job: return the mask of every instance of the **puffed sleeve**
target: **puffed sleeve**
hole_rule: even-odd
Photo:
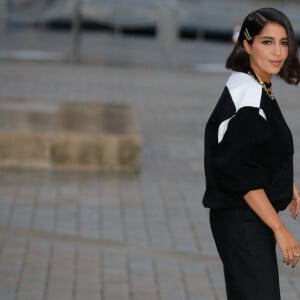
[[[259,114],[259,109],[254,107],[242,107],[230,121],[222,141],[218,144],[214,162],[215,169],[217,173],[217,179],[221,187],[232,192],[237,192],[245,195],[248,191],[267,187],[271,179],[272,169],[274,166],[274,160],[272,156],[271,133],[267,120]]]

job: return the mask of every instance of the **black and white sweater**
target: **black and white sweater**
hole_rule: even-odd
[[[206,190],[203,200],[204,206],[211,208],[225,208],[242,206],[246,204],[243,197],[248,191],[263,188],[274,206],[278,210],[284,209],[292,199],[293,187],[293,142],[291,133],[286,123],[276,100],[271,100],[256,80],[246,73],[233,72],[229,78],[222,94],[206,125],[205,134],[205,153],[204,158],[206,181]]]

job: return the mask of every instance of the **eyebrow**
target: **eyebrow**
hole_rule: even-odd
[[[259,38],[264,39],[272,39],[273,41],[274,37],[268,36],[263,36]],[[279,40],[288,40],[288,37],[284,37]]]

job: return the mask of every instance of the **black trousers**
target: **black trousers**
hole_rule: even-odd
[[[219,209],[210,211],[210,221],[213,234],[219,254],[223,263],[226,288],[228,300],[280,300],[280,294],[278,268],[276,254],[276,243],[273,232],[267,227],[251,209],[247,207],[228,209]]]

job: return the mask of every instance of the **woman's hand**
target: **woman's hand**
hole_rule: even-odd
[[[299,212],[300,208],[300,198],[298,189],[295,183],[294,182],[293,193],[293,197],[290,203],[289,208],[290,214],[293,219],[295,219],[297,216]]]
[[[296,266],[299,261],[300,257],[300,247],[297,241],[284,225],[274,230],[274,234],[276,241],[278,245],[281,250],[283,258],[283,262],[289,265],[293,268]]]
[[[283,262],[292,267],[295,267],[299,261],[300,257],[300,247],[297,241],[294,237],[285,226],[280,217],[270,202],[264,190],[262,188],[257,190],[253,190],[244,195],[245,200],[251,208],[260,218],[273,232],[277,243],[281,250],[283,258]],[[297,188],[294,184],[294,196],[291,205],[291,215],[294,216],[298,214],[299,208],[299,197]]]

